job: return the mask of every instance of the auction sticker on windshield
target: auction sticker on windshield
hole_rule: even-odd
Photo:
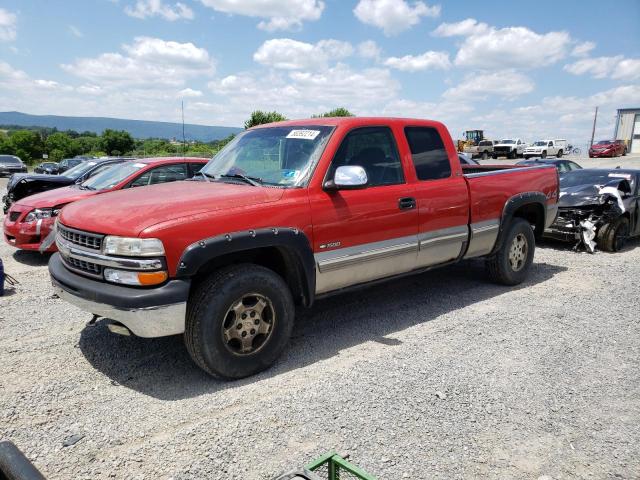
[[[146,166],[146,164],[140,163],[135,163],[134,166],[138,168],[142,168]]]
[[[313,140],[317,137],[320,131],[318,130],[297,129],[299,130],[292,130],[285,138],[292,139],[298,139]]]

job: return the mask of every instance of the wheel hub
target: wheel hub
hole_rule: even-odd
[[[528,249],[528,245],[526,237],[521,232],[514,237],[511,246],[509,250],[509,259],[510,265],[513,271],[517,271],[521,270],[524,266],[527,258]]]
[[[271,301],[263,295],[252,293],[245,295],[232,304],[227,312],[223,326],[223,339],[226,347],[236,354],[247,354],[254,353],[262,347],[272,332],[275,318],[275,312]]]

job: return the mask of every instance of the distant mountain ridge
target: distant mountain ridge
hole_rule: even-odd
[[[101,134],[105,129],[124,130],[128,132],[135,138],[143,139],[148,138],[182,139],[182,124],[178,123],[124,119],[104,117],[79,117],[48,115],[33,115],[15,111],[11,112],[0,112],[0,125],[9,125],[47,127],[61,130],[89,131]],[[185,136],[187,140],[195,140],[203,142],[218,140],[239,132],[242,128],[218,126],[209,126],[190,124],[185,124]]]

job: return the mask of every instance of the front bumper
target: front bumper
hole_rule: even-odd
[[[87,312],[117,321],[125,326],[134,334],[141,337],[158,337],[181,334],[185,329],[186,308],[190,285],[190,280],[171,280],[161,286],[152,288],[139,288],[116,285],[88,278],[70,271],[65,267],[58,252],[51,257],[49,264],[49,271],[55,293],[68,302]]]
[[[613,157],[617,156],[615,151],[607,150],[600,150],[602,151],[594,150],[590,150],[588,154],[590,155],[588,156],[592,158],[609,157]]]
[[[25,250],[39,250],[41,243],[51,231],[55,222],[55,218],[40,219],[34,222],[24,223],[21,219],[27,214],[23,212],[16,221],[11,222],[9,214],[5,214],[3,229],[3,234],[6,242],[13,247]],[[57,251],[55,243],[45,251],[50,252]]]

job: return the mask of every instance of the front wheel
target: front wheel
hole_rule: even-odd
[[[513,286],[522,283],[527,275],[533,260],[535,251],[535,239],[532,228],[528,222],[519,218],[514,218],[512,222],[501,246],[497,253],[486,259],[486,267],[490,278],[497,283]]]
[[[189,299],[184,337],[186,347],[194,362],[210,375],[230,379],[237,379],[249,376],[266,369],[276,361],[287,344],[293,327],[295,311],[292,295],[285,281],[273,271],[258,265],[242,264],[224,268],[213,273],[197,287]]]
[[[557,154],[557,158],[562,158],[563,154],[563,150],[559,150]]]
[[[629,220],[625,217],[618,217],[618,218],[609,223],[604,225],[599,229],[596,240],[598,245],[601,250],[609,252],[618,252],[625,248],[629,235]]]
[[[541,158],[544,159],[546,158],[547,154],[546,150],[545,152],[544,150],[541,155]]]
[[[481,156],[482,161],[483,160],[487,160],[488,158],[488,152],[486,151],[484,151]]]

